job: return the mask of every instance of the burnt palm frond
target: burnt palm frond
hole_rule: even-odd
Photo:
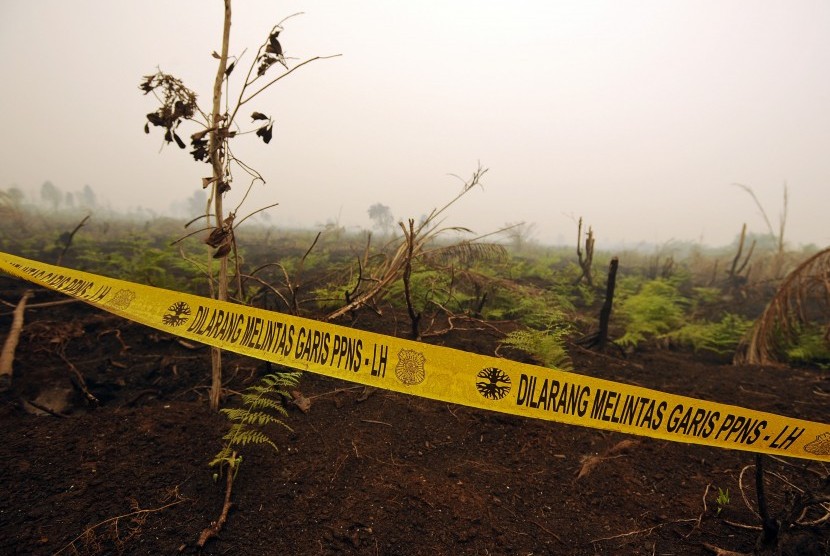
[[[825,340],[830,342],[830,247],[812,256],[802,263],[787,276],[751,331],[748,340],[740,344],[733,362],[737,364],[773,364],[778,362],[782,346],[794,340],[799,330],[808,325],[821,326],[826,329]]]
[[[463,241],[459,243],[438,247],[430,250],[424,253],[422,258],[425,263],[435,265],[445,265],[453,262],[457,262],[466,265],[478,262],[500,262],[507,258],[507,251],[502,245],[491,243],[480,243],[469,241]]]

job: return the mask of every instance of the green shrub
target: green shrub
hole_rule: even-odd
[[[619,307],[619,313],[625,322],[625,334],[616,341],[621,345],[635,347],[642,342],[651,339],[661,337],[674,330],[678,329],[682,325],[685,311],[688,300],[681,295],[673,282],[666,279],[659,278],[642,284],[638,292],[623,299]]]
[[[739,342],[752,326],[752,322],[738,315],[726,313],[720,322],[695,322],[686,324],[679,329],[668,334],[672,341],[684,346],[690,346],[695,352],[702,351],[707,351],[722,355],[726,355],[734,352]]]
[[[805,365],[816,365],[821,368],[825,369],[830,368],[830,343],[826,338],[826,331],[820,326],[814,325],[800,330],[795,340],[785,350],[788,361],[794,364]]]

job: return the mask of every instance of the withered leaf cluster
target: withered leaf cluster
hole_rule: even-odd
[[[191,145],[193,148],[191,154],[196,161],[208,161],[208,140],[205,138],[210,130],[203,130],[191,135]]]
[[[196,94],[190,90],[178,79],[160,71],[155,74],[146,76],[139,86],[145,95],[152,92],[159,98],[161,105],[156,111],[146,114],[147,122],[144,127],[144,132],[150,134],[150,125],[164,129],[164,140],[168,143],[174,142],[182,149],[187,148],[184,142],[175,131],[183,120],[192,119],[198,109],[196,101]]]
[[[220,143],[226,139],[235,137],[238,132],[230,130],[226,127],[213,127],[195,133],[191,135],[191,145],[193,149],[191,153],[195,160],[210,163],[209,156],[209,141],[208,136],[211,131],[217,130],[217,139]]]
[[[217,259],[227,256],[232,247],[233,241],[233,223],[235,215],[232,211],[223,222],[222,226],[217,227],[213,229],[205,240],[205,244],[217,250],[213,253],[213,258]]]
[[[266,121],[266,123],[256,130],[256,135],[263,139],[264,143],[268,144],[272,138],[273,128],[273,123],[270,117],[262,113],[256,111],[252,113],[251,117],[253,121]]]
[[[272,65],[278,62],[286,67],[282,47],[278,39],[281,30],[279,28],[275,28],[269,35],[267,44],[265,49],[265,53],[259,57],[260,64],[257,71],[258,76],[263,76]]]

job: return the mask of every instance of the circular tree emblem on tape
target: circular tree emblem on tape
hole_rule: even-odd
[[[824,433],[816,437],[818,438],[804,446],[804,451],[817,455],[830,455],[830,433]]]
[[[170,306],[165,314],[162,318],[163,323],[170,326],[181,326],[186,322],[191,314],[191,310],[187,303],[180,301]]]
[[[511,386],[511,379],[505,372],[500,369],[491,366],[480,371],[477,376],[478,380],[476,386],[481,395],[488,399],[495,400],[501,400],[510,392]]]
[[[395,373],[398,379],[403,383],[410,386],[420,384],[425,378],[425,371],[424,367],[425,361],[425,357],[422,353],[411,350],[401,349],[398,355],[398,363],[395,369]]]

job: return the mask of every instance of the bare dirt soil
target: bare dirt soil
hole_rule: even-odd
[[[754,487],[754,456],[748,453],[674,443],[502,415],[363,387],[306,373],[299,388],[313,403],[307,414],[289,404],[289,432],[276,426],[271,432],[281,452],[262,445],[247,449],[233,492],[234,505],[223,532],[204,547],[203,554],[383,555],[678,554],[748,553],[813,555],[830,553],[830,530],[826,512],[811,510],[773,546],[761,546]],[[207,409],[208,350],[180,344],[175,338],[76,303],[40,308],[34,305],[61,297],[37,289],[19,344],[11,389],[0,395],[0,554],[192,554],[200,532],[219,516],[224,496],[224,480],[214,481],[207,463],[219,449],[228,421]],[[573,347],[574,371],[632,384],[829,423],[830,377],[820,370],[735,367],[722,360],[655,349],[622,358],[612,354],[597,354]],[[800,492],[828,494],[828,466],[804,460],[766,458],[770,513],[781,516]],[[228,392],[240,391],[267,371],[264,363],[227,354]],[[456,332],[433,340],[453,347],[492,355],[499,339],[497,334]],[[394,334],[405,332],[404,320],[366,314],[353,325]],[[28,285],[0,276],[0,299],[14,304]],[[0,342],[11,325],[11,308],[0,308]],[[718,489],[729,493],[729,503],[717,504]],[[79,387],[81,378],[96,402],[86,398]],[[54,408],[51,415],[35,407]]]

